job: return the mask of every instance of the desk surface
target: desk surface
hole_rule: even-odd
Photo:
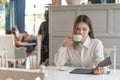
[[[31,46],[36,45],[36,43],[32,43],[22,42],[18,45],[23,46]]]
[[[110,70],[110,74],[103,74],[99,75],[89,74],[70,74],[69,72],[75,68],[71,67],[65,67],[64,70],[59,70],[58,68],[51,66],[50,66],[46,69],[48,73],[47,75],[49,76],[47,78],[44,76],[46,75],[41,73],[41,75],[39,71],[40,70],[31,70],[12,68],[0,68],[0,73],[1,71],[2,75],[0,75],[0,80],[6,80],[7,77],[11,77],[14,79],[12,80],[17,80],[23,78],[25,78],[25,80],[33,80],[37,77],[40,76],[42,78],[46,78],[46,79],[44,80],[120,80],[120,70]],[[18,76],[13,76],[16,75]]]
[[[105,73],[100,75],[88,74],[70,74],[69,72],[73,70],[75,68],[70,67],[72,68],[68,67],[69,68],[65,67],[67,69],[65,70],[59,70],[55,67],[49,67],[47,68],[48,72],[48,76],[47,80],[120,80],[120,70],[110,70],[110,73],[109,74]]]

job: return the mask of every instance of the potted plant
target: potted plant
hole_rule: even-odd
[[[0,10],[3,6],[4,4],[5,6],[5,12],[7,16],[9,9],[9,0],[0,0]]]

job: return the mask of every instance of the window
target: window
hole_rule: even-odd
[[[46,7],[45,9],[46,4],[52,3],[50,2],[53,0],[33,0],[29,1],[31,0],[26,0],[25,16],[25,32],[26,30],[29,34],[33,34],[36,35],[38,33],[39,27],[42,21],[43,23],[44,20],[44,14]]]
[[[5,34],[5,6],[3,5],[4,6],[0,6],[0,34]]]

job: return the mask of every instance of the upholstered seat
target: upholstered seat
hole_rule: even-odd
[[[37,35],[39,36],[36,36],[37,40],[37,44],[34,50],[31,54],[30,57],[31,55],[32,59],[35,57],[36,59],[36,67],[39,68],[41,57],[41,35]],[[32,60],[32,64],[33,64],[33,60]]]
[[[2,49],[1,51],[0,49],[0,60],[1,58],[0,66],[3,67],[8,67],[7,60],[7,56],[6,52],[7,54],[6,50]]]
[[[14,35],[1,35],[0,38],[0,46],[1,44],[0,49],[4,49],[8,52],[6,53],[7,57],[7,61],[12,61],[14,65],[15,68],[16,66],[16,61],[20,59],[26,59],[27,55],[26,54],[26,48],[25,47],[21,47],[17,48],[15,45],[14,39]]]
[[[116,52],[117,50],[115,45],[113,48],[105,48],[104,50],[105,56],[110,56],[112,61],[112,68],[115,69],[116,69]]]

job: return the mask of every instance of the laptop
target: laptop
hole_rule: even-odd
[[[108,57],[106,58],[97,65],[96,68],[91,69],[85,68],[76,68],[69,73],[78,74],[93,74],[93,71],[99,67],[104,67],[112,64],[111,61],[110,57]]]

